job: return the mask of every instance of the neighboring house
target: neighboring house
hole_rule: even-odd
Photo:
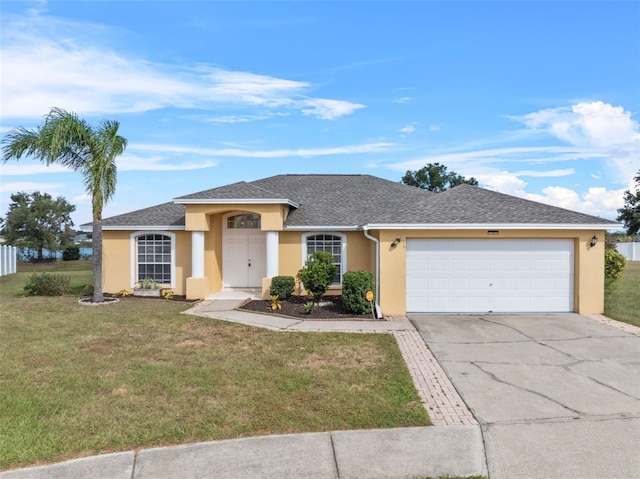
[[[438,194],[367,175],[279,175],[251,182],[240,182],[184,196],[170,202],[103,220],[103,286],[108,293],[131,288],[141,279],[149,276],[187,298],[205,298],[225,288],[262,288],[263,296],[267,296],[271,278],[278,275],[296,276],[310,254],[319,250],[332,252],[339,272],[331,291],[339,294],[341,275],[348,270],[368,270],[377,277],[377,301],[384,315],[399,315],[411,312],[557,312],[602,313],[604,302],[604,232],[619,225],[615,222],[467,185],[462,185]]]

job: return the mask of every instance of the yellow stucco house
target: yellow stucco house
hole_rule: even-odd
[[[109,293],[132,288],[139,280],[149,277],[191,299],[205,298],[223,289],[260,288],[266,296],[272,277],[279,275],[295,276],[312,252],[320,250],[332,252],[339,272],[331,291],[340,293],[341,274],[349,270],[367,270],[375,275],[377,283],[376,299],[384,315],[400,315],[409,312],[574,312],[585,314],[602,313],[604,305],[604,233],[618,224],[608,220],[466,185],[437,194],[368,175],[279,175],[251,182],[240,182],[176,198],[170,202],[103,220],[103,289]]]

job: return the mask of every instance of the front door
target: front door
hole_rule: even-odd
[[[260,229],[247,227],[256,223],[234,221],[237,215],[226,218],[223,234],[223,287],[230,288],[260,288],[262,284],[262,279],[266,274],[266,236]],[[245,227],[237,228],[241,225]]]

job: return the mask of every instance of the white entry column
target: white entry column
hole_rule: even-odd
[[[279,275],[279,257],[278,253],[279,249],[279,231],[266,231],[266,277],[271,278]]]
[[[204,260],[205,250],[204,241],[205,235],[204,231],[192,231],[191,235],[192,237],[192,268],[191,277],[196,278],[204,278]]]

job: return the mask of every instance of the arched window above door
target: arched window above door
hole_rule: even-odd
[[[260,229],[261,226],[260,221],[261,216],[257,214],[245,213],[235,215],[227,217],[227,229]]]

